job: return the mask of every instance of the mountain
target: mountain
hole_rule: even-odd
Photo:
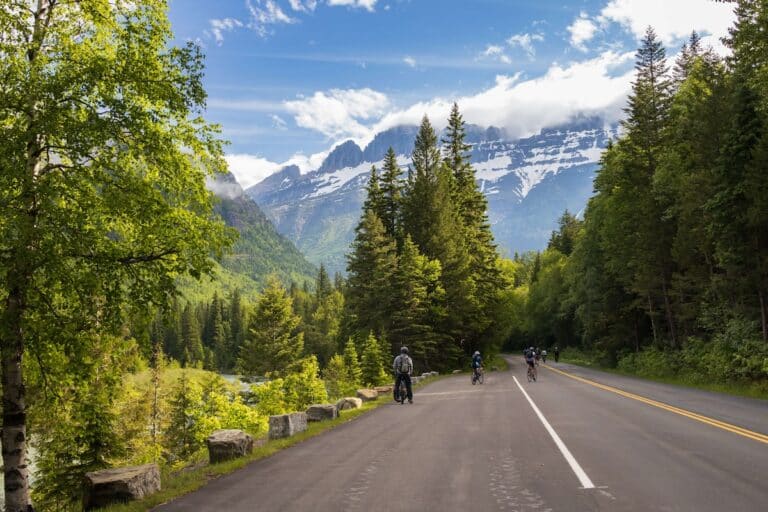
[[[494,234],[502,254],[544,249],[559,217],[565,209],[578,213],[582,212],[593,189],[592,184],[600,156],[608,141],[617,137],[617,126],[605,126],[601,118],[579,118],[565,125],[546,129],[531,137],[511,141],[501,128],[466,125],[466,141],[472,145],[471,158],[479,186],[489,200],[489,216]],[[351,140],[335,147],[318,170],[303,175],[293,166],[287,167],[246,191],[264,210],[280,232],[296,243],[299,249],[315,264],[325,263],[330,271],[345,270],[345,254],[353,237],[365,193],[364,189],[371,164],[380,168],[387,148],[394,147],[400,166],[408,167],[418,126],[399,126],[380,133],[362,150]]]
[[[226,254],[216,266],[215,279],[198,282],[185,281],[183,287],[187,298],[209,296],[216,290],[227,293],[236,287],[250,295],[258,291],[265,281],[267,276],[273,274],[286,284],[295,281],[300,283],[314,279],[316,268],[309,262],[289,239],[277,232],[274,225],[254,201],[245,193],[232,174],[228,173],[208,180],[207,187],[215,193],[218,199],[215,210],[229,227],[234,227],[240,234],[230,253]],[[295,176],[299,176],[297,167]]]

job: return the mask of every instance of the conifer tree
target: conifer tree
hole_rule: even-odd
[[[398,164],[394,149],[390,147],[385,156],[383,168],[383,174],[381,178],[382,205],[381,212],[381,219],[388,234],[396,240],[400,241],[402,239],[400,214],[401,214],[402,192],[403,185],[401,181],[402,172]]]
[[[379,344],[373,332],[369,332],[363,347],[361,366],[362,373],[361,378],[364,385],[369,386],[373,386],[385,383],[389,380],[382,363],[382,357]]]
[[[355,333],[366,333],[371,330],[381,333],[389,324],[390,299],[389,286],[396,267],[396,244],[387,234],[381,221],[373,211],[366,210],[356,230],[356,237],[352,244],[352,252],[348,257],[348,279],[346,307],[348,312],[348,318]]]
[[[347,381],[355,386],[362,384],[362,372],[360,364],[360,361],[354,341],[350,336],[347,341],[343,353],[343,362],[345,369]]]
[[[238,371],[245,375],[261,375],[282,376],[300,359],[304,347],[303,334],[294,332],[300,323],[300,317],[294,314],[292,307],[292,300],[277,279],[272,277],[259,298],[256,309],[249,323],[248,334],[238,356]]]
[[[186,366],[194,366],[199,363],[203,363],[205,359],[205,355],[199,328],[196,316],[193,311],[191,304],[187,303],[182,314],[181,335],[181,339],[184,352],[182,363]]]

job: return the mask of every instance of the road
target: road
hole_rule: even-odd
[[[346,424],[212,482],[200,490],[156,509],[165,512],[186,510],[205,511],[507,511],[747,511],[768,511],[768,401],[745,399],[643,381],[561,364],[539,369],[539,381],[528,384],[521,358],[511,358],[510,371],[489,374],[484,385],[472,386],[466,374],[439,380],[417,391],[414,405],[390,403]],[[613,387],[600,389],[591,381]],[[577,380],[556,370],[590,381]],[[621,395],[612,388],[635,394]],[[647,403],[647,398],[668,404]]]

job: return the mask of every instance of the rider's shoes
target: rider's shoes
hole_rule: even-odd
[[[410,399],[408,400],[409,404],[411,404],[414,402],[412,401],[414,400]]]

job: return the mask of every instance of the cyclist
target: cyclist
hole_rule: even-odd
[[[546,349],[542,349],[541,354],[542,360],[545,364],[546,362],[547,355],[547,351]]]
[[[554,354],[555,362],[557,362],[559,361],[559,357],[560,351],[558,346],[556,345],[554,348]]]
[[[535,370],[536,354],[534,348],[530,347],[525,353],[525,360],[529,369],[528,371],[532,372],[535,376]]]
[[[401,354],[395,357],[393,365],[394,372],[396,376],[396,381],[393,390],[395,401],[399,401],[399,390],[401,385],[405,385],[409,403],[413,403],[413,397],[411,379],[411,374],[413,370],[413,363],[408,354],[408,348],[404,346],[401,349]]]
[[[475,351],[472,358],[473,382],[479,378],[479,374],[482,368],[482,357],[479,351]]]

